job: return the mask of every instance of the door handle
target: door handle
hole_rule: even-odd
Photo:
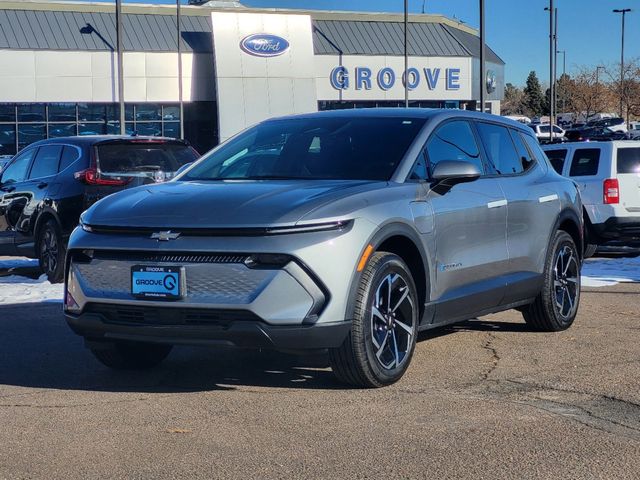
[[[507,205],[508,203],[506,199],[504,199],[500,200],[494,201],[487,203],[487,206],[489,209],[502,207]]]
[[[42,182],[37,185],[38,190],[39,189],[42,189],[48,186],[48,183],[44,182]]]
[[[2,187],[0,190],[5,191],[3,192],[9,193],[13,192],[15,189],[15,187],[11,186],[7,186],[9,187]]]

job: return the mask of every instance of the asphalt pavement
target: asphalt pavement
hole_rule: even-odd
[[[60,303],[0,306],[0,478],[348,478],[639,479],[640,468],[640,284],[621,284],[584,291],[580,312],[573,329],[558,334],[538,333],[528,330],[517,311],[501,313],[422,335],[406,378],[394,386],[375,390],[350,389],[335,382],[323,355],[306,358],[267,352],[177,347],[165,363],[150,372],[113,372],[98,364],[64,323]]]

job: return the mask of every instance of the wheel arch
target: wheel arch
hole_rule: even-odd
[[[400,223],[386,224],[372,236],[367,244],[372,246],[374,251],[385,251],[399,256],[407,265],[415,283],[420,305],[419,316],[419,322],[423,319],[425,311],[425,305],[429,299],[431,280],[431,267],[428,256],[423,246],[419,235],[410,226]],[[351,281],[347,306],[347,319],[353,310],[356,298],[357,286],[361,278],[361,272],[356,272]]]
[[[561,230],[566,232],[571,236],[577,247],[581,259],[583,258],[585,245],[584,238],[584,222],[580,220],[580,219],[576,212],[570,209],[564,209],[559,215],[551,235],[556,231]]]
[[[57,214],[53,209],[46,208],[39,214],[37,218],[33,229],[33,233],[34,247],[36,251],[36,254],[38,254],[38,240],[41,229],[46,222],[51,219],[55,221],[60,229],[62,230],[62,227],[59,216]]]

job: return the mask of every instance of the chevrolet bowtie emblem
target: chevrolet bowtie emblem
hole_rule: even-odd
[[[180,235],[180,233],[176,233],[169,231],[162,231],[160,232],[155,232],[151,235],[150,239],[155,239],[159,241],[166,241],[173,240],[177,239]]]

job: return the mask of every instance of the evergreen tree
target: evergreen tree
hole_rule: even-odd
[[[531,71],[527,77],[526,86],[524,89],[524,106],[529,116],[539,116],[543,114],[545,101],[544,95],[538,78],[535,71]]]

